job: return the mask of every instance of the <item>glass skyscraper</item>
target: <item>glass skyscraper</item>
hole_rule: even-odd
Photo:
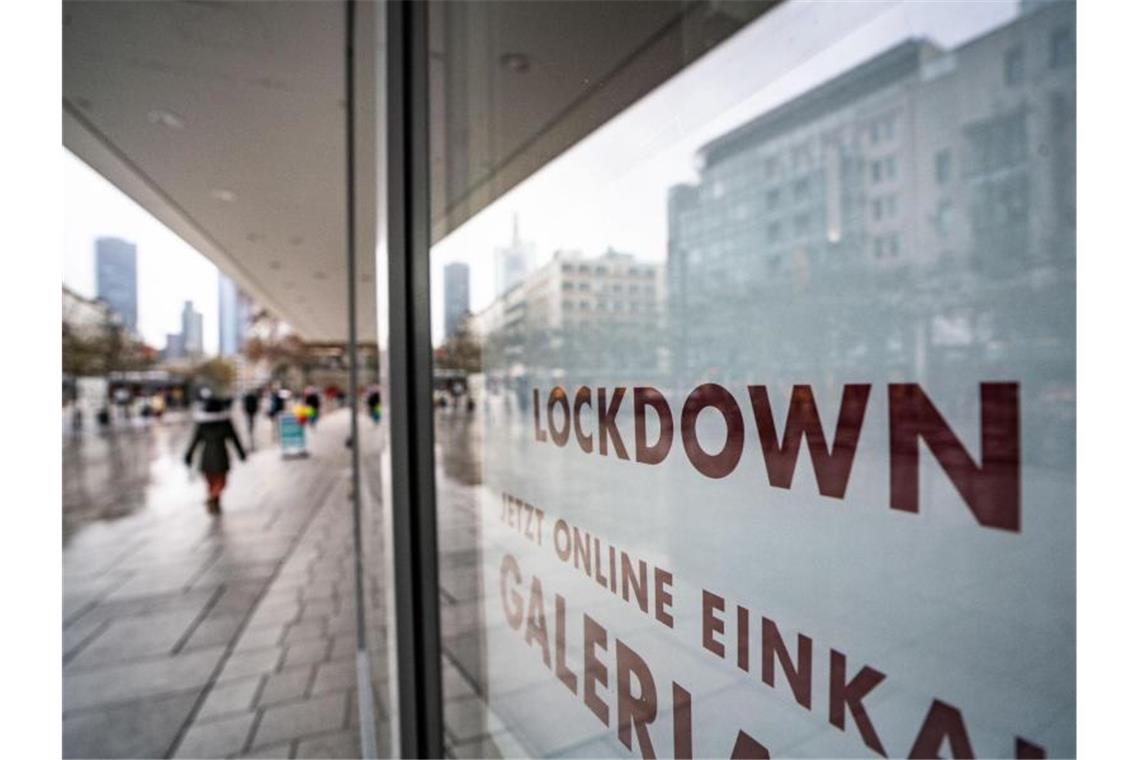
[[[98,238],[96,242],[96,281],[97,297],[105,301],[121,319],[124,326],[131,332],[137,332],[137,260],[135,244],[118,238]]]

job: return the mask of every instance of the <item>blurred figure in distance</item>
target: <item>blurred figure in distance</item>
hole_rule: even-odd
[[[207,488],[207,511],[214,516],[221,513],[220,496],[225,487],[230,464],[227,443],[232,443],[241,461],[245,461],[246,455],[230,419],[228,399],[209,397],[204,400],[202,412],[196,415],[194,433],[184,459],[187,466],[192,466],[194,452],[200,444],[202,449],[198,467],[206,478]]]

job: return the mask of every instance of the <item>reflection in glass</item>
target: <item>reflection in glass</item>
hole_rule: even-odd
[[[460,331],[436,325],[441,410],[437,419],[447,739],[455,751],[612,756],[769,750],[774,755],[821,756],[969,751],[982,755],[1074,752],[1074,678],[1075,14],[1071,2],[895,4],[786,3],[766,13],[677,74],[513,186],[508,182],[447,222],[431,254],[435,289],[446,266],[467,265],[471,316]],[[625,561],[668,574],[669,621],[623,591]],[[463,30],[435,19],[449,52],[474,68],[499,66],[473,53]],[[559,553],[559,520],[567,536],[615,564]],[[435,114],[452,129],[461,121],[436,102]],[[534,56],[528,74],[557,64]],[[436,142],[446,163],[453,143]]]

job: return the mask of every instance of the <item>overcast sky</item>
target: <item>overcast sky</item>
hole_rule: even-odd
[[[180,332],[183,301],[191,300],[204,317],[204,348],[207,353],[216,352],[218,343],[217,297],[217,269],[213,264],[70,152],[63,149],[64,217],[62,268],[63,283],[84,296],[95,297],[95,265],[94,242],[99,236],[119,237],[137,245],[138,309],[139,332],[148,344],[160,349],[164,346],[166,333]]]

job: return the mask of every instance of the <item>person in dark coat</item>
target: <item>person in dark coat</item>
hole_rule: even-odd
[[[307,391],[304,397],[305,404],[314,410],[309,421],[310,427],[314,430],[320,414],[321,400],[320,393],[314,388]]]
[[[205,403],[203,413],[197,416],[193,437],[184,459],[187,465],[191,467],[195,450],[201,445],[199,469],[206,478],[208,495],[206,504],[209,514],[221,513],[220,496],[225,487],[230,461],[227,443],[231,441],[241,460],[245,461],[246,455],[231,421],[228,406],[224,399],[208,398]]]
[[[243,406],[243,410],[246,416],[250,446],[251,450],[255,448],[254,435],[254,425],[256,416],[261,404],[261,395],[259,390],[251,390],[244,395],[242,400]]]

